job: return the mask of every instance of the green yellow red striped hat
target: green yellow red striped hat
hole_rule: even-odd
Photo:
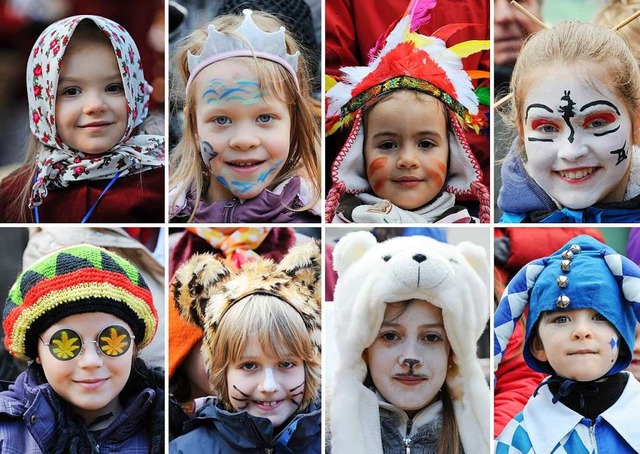
[[[3,312],[3,327],[5,334],[5,348],[15,357],[25,360],[37,357],[37,340],[39,335],[54,323],[68,316],[88,312],[103,312],[113,314],[125,321],[133,330],[138,348],[144,348],[154,337],[157,327],[157,313],[153,304],[152,294],[139,271],[134,265],[117,255],[99,247],[83,244],[58,250],[40,259],[21,273],[10,290]]]

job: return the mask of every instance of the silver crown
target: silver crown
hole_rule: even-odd
[[[189,70],[191,74],[204,62],[218,55],[225,59],[221,54],[231,53],[236,54],[240,53],[249,56],[254,55],[264,58],[272,55],[277,63],[279,58],[290,66],[295,74],[297,70],[299,51],[292,55],[287,54],[285,40],[285,28],[281,27],[277,32],[266,32],[262,30],[253,22],[251,9],[244,9],[243,13],[245,17],[242,23],[235,31],[246,39],[244,40],[239,37],[218,32],[214,25],[210,24],[208,28],[208,38],[199,56],[194,55],[189,51],[187,56]]]

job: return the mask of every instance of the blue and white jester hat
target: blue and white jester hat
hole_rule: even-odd
[[[532,355],[528,347],[532,332],[542,312],[591,308],[607,319],[618,331],[621,337],[619,344],[620,352],[616,362],[605,376],[610,376],[624,369],[630,364],[634,341],[636,320],[640,320],[640,269],[635,263],[589,236],[581,235],[571,240],[562,248],[549,256],[534,260],[523,267],[509,283],[502,296],[494,318],[494,371],[499,365],[515,326],[528,304],[529,310],[526,328],[524,357],[529,367],[540,372],[554,374],[549,362],[541,362]]]

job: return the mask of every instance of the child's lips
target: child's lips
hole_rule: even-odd
[[[276,410],[282,404],[283,400],[275,400],[273,401],[254,401],[255,405],[260,409],[265,412],[271,412]]]
[[[85,389],[92,390],[98,388],[104,384],[109,379],[105,378],[95,378],[97,379],[75,380],[74,379],[74,383]]]
[[[591,166],[593,167],[584,167],[567,169],[557,170],[552,171],[557,175],[564,181],[570,184],[579,184],[587,181],[591,179],[594,174],[599,170],[599,167]]]
[[[421,384],[428,380],[428,378],[423,376],[414,376],[402,375],[398,375],[393,378],[400,383],[406,386],[416,386]]]
[[[262,165],[266,161],[262,160],[236,160],[234,161],[226,161],[225,164],[232,169],[235,173],[252,173]]]
[[[88,129],[105,127],[110,125],[113,123],[106,121],[95,121],[97,122],[92,122],[82,125],[78,126],[81,128]]]
[[[403,176],[399,177],[392,178],[392,181],[396,184],[402,187],[408,188],[412,188],[422,183],[425,179],[414,176]]]
[[[583,355],[594,354],[598,353],[594,350],[588,349],[579,349],[577,350],[576,350],[569,352],[569,355]]]

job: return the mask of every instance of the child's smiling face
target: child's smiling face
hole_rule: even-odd
[[[403,209],[414,210],[428,203],[440,192],[446,180],[449,149],[447,130],[447,120],[441,102],[426,94],[405,90],[400,90],[379,101],[366,115],[364,155],[367,179],[376,196],[386,199]]]
[[[232,58],[211,64],[200,72],[193,81],[196,100],[196,120],[202,159],[213,176],[207,196],[208,201],[227,200],[235,196],[241,199],[253,198],[269,187],[286,162],[290,148],[291,118],[289,105],[262,88],[253,61],[247,58]]]
[[[369,372],[377,391],[390,403],[406,411],[410,417],[436,399],[438,393],[446,378],[450,348],[444,327],[441,310],[430,303],[420,300],[411,300],[410,302],[392,303],[387,304],[383,322],[375,341],[366,351],[366,359]]]
[[[56,358],[44,343],[49,343],[53,334],[62,329],[72,330],[79,334],[83,341],[94,341],[105,327],[112,325],[118,325],[126,328],[131,334],[131,328],[122,320],[114,315],[100,312],[92,312],[73,315],[63,318],[39,335],[41,340],[38,344],[38,360],[42,365],[47,380],[56,393],[65,400],[88,422],[119,407],[119,396],[130,376],[134,349],[131,345],[122,356],[112,357],[104,353],[98,353],[97,344],[87,343],[83,345],[81,353],[73,359],[63,360]],[[80,346],[80,338],[73,343]]]
[[[90,43],[74,44],[73,38],[62,60],[56,97],[56,129],[62,141],[70,147],[87,154],[99,154],[110,150],[123,138],[127,125],[127,103],[122,79],[113,48],[107,43]]]
[[[620,352],[620,336],[616,329],[601,315],[593,309],[577,309],[575,310],[549,311],[542,314],[539,320],[537,335],[533,337],[530,342],[531,352],[535,358],[542,362],[548,361],[556,374],[562,377],[578,381],[589,381],[597,379],[605,375],[615,363]]]
[[[293,356],[282,359],[265,353],[258,340],[254,336],[249,341],[239,360],[229,363],[226,374],[229,401],[236,411],[246,411],[253,416],[268,418],[272,423],[274,428],[279,427],[295,413],[301,405],[305,389],[305,370],[303,361],[297,357]]]
[[[609,89],[607,84],[591,67],[584,65],[563,66],[555,64],[549,68],[536,71],[535,79],[525,97],[522,114],[523,121],[522,132],[527,159],[526,170],[543,190],[564,207],[575,209],[583,209],[599,202],[611,202],[622,201],[628,181],[633,141],[633,127],[632,118],[624,101]]]

